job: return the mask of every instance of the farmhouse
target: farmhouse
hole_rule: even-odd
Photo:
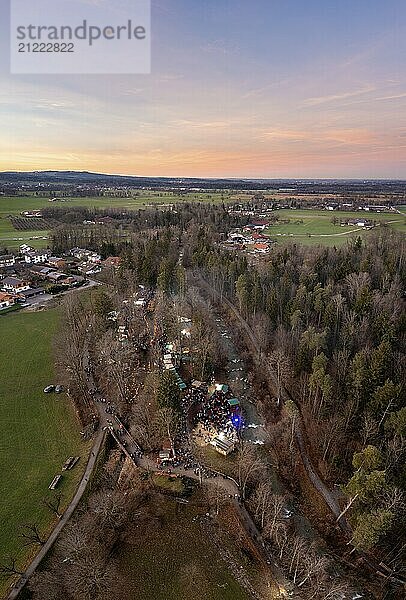
[[[14,265],[16,261],[15,262],[15,257],[12,255],[3,255],[1,256],[0,257],[0,268],[6,268]]]
[[[7,308],[14,305],[15,303],[15,298],[11,295],[7,293],[1,292],[0,293],[0,310]]]
[[[25,262],[29,264],[39,264],[47,262],[48,257],[48,253],[45,251],[35,251],[31,252],[27,252],[25,255]]]
[[[17,278],[11,277],[7,277],[2,280],[1,285],[3,289],[8,292],[12,292],[17,294],[25,291],[30,289],[30,283]]]

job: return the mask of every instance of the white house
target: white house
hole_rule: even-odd
[[[4,268],[9,267],[14,265],[16,261],[15,262],[15,257],[12,255],[4,255],[0,256],[0,268]]]
[[[47,262],[48,256],[48,252],[44,251],[36,251],[32,252],[29,252],[25,254],[25,262],[29,264],[39,264]]]
[[[13,277],[5,277],[1,282],[1,288],[7,292],[19,293],[30,289],[30,285],[29,282],[21,280],[21,279]]]
[[[101,261],[101,256],[95,252],[90,250],[79,248],[73,248],[70,252],[71,255],[80,260],[86,259],[86,260],[90,262],[97,263]]]

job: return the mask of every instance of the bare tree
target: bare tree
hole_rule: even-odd
[[[0,576],[6,579],[14,575],[22,575],[23,573],[17,566],[17,559],[13,556],[9,556],[5,558],[0,562]]]
[[[218,515],[221,507],[230,502],[229,495],[223,487],[218,479],[216,479],[208,482],[204,485],[204,489],[210,505],[215,508],[216,515]]]
[[[20,535],[25,540],[24,545],[36,545],[36,544],[41,546],[45,544],[45,540],[41,536],[38,525],[34,523],[28,523],[22,526],[22,530]]]
[[[286,500],[284,496],[278,495],[273,495],[270,500],[270,504],[268,508],[264,530],[265,535],[271,538],[273,537],[275,528],[282,518],[285,508]]]
[[[160,429],[163,434],[169,439],[173,453],[175,453],[174,439],[179,428],[179,415],[170,407],[163,407],[158,410],[157,418],[157,422]]]
[[[61,518],[62,514],[60,511],[61,504],[62,500],[62,496],[61,492],[57,492],[53,497],[43,499],[42,502],[44,505],[46,507],[59,518]]]
[[[118,528],[123,524],[127,517],[127,508],[128,502],[126,497],[120,492],[116,490],[102,490],[92,496],[89,503],[91,512],[97,516],[99,522],[98,524],[100,528],[110,527],[114,529]]]
[[[81,523],[76,523],[72,524],[69,524],[64,530],[63,534],[58,541],[57,545],[58,553],[62,556],[64,560],[75,561],[77,560],[86,553],[91,545],[90,539],[90,531]]]
[[[254,507],[255,513],[255,518],[259,521],[261,529],[263,530],[266,518],[272,506],[272,502],[274,494],[272,487],[269,481],[263,481],[257,486],[253,495],[252,502]]]
[[[99,556],[98,555],[87,556],[79,562],[71,565],[69,571],[69,576],[75,596],[79,600],[109,600],[116,596],[119,580],[116,567],[112,561],[107,563]]]
[[[362,420],[361,437],[363,446],[365,446],[372,442],[378,433],[379,431],[379,426],[375,418],[369,413],[364,413]]]
[[[396,487],[393,487],[385,490],[382,496],[382,502],[386,510],[393,512],[399,516],[406,511],[406,498],[404,492],[400,489]]]
[[[239,452],[238,459],[238,480],[241,491],[242,498],[245,499],[247,486],[250,481],[257,475],[265,469],[263,462],[258,458],[254,449],[246,444],[243,444]]]

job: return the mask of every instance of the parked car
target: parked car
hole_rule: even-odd
[[[58,394],[62,393],[64,390],[63,386],[61,385],[57,385],[55,388],[55,392]]]
[[[50,393],[55,391],[55,386],[53,385],[49,385],[45,387],[43,391],[45,392],[43,393]]]

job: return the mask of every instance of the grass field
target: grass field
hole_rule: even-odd
[[[79,428],[69,401],[65,395],[43,394],[43,386],[54,381],[53,362],[51,344],[58,318],[57,309],[35,313],[21,312],[0,317],[0,414],[1,430],[0,453],[0,558],[9,555],[17,556],[22,565],[35,548],[24,548],[19,533],[19,527],[26,522],[36,522],[44,534],[49,529],[54,518],[49,510],[42,503],[42,499],[50,496],[48,486],[54,475],[58,473],[67,457],[71,455],[80,455],[81,459],[77,467],[64,475],[60,488],[65,506],[72,496],[85,465],[88,448],[80,439]]]
[[[207,507],[200,502],[195,504],[196,494],[194,494],[189,504],[180,504],[169,498],[157,498],[148,517],[140,519],[133,532],[127,532],[125,543],[120,544],[118,557],[120,569],[126,578],[126,586],[137,600],[248,600],[248,596],[234,579],[226,564],[221,557],[216,546],[200,525],[200,519],[204,517]]]
[[[406,233],[406,216],[395,213],[370,213],[331,211],[311,210],[288,210],[282,209],[273,213],[281,220],[289,220],[289,223],[280,223],[270,226],[266,232],[271,238],[281,243],[285,241],[309,245],[321,244],[330,246],[345,244],[350,237],[358,236],[365,237],[372,232],[355,226],[342,226],[332,224],[332,219],[366,218],[383,223],[387,223],[390,227]]]

